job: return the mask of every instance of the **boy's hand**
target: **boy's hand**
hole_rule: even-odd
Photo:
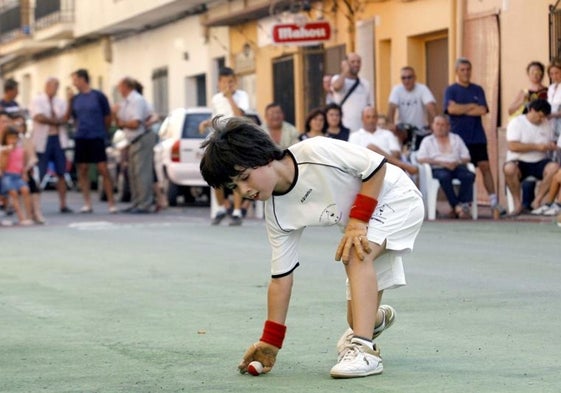
[[[247,372],[247,368],[250,362],[255,361],[259,361],[263,366],[263,373],[267,373],[271,370],[275,363],[279,348],[261,341],[259,341],[251,345],[245,353],[238,367],[240,373],[244,374]]]
[[[350,218],[345,230],[343,237],[340,242],[335,255],[335,260],[337,261],[341,260],[345,264],[349,263],[352,248],[354,248],[360,260],[364,260],[365,254],[369,254],[372,250],[367,237],[367,224],[359,220],[352,218]]]

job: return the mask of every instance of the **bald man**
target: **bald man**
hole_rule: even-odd
[[[362,127],[361,112],[365,107],[374,105],[373,91],[371,89],[369,81],[359,77],[359,73],[361,68],[361,57],[356,53],[349,53],[342,62],[340,74],[334,76],[331,81],[331,88],[333,92],[334,102],[338,104],[342,107],[343,116],[342,123],[353,132],[358,130]]]
[[[33,129],[32,136],[39,161],[38,165],[39,169],[40,179],[42,180],[46,174],[49,162],[54,163],[54,170],[57,176],[57,189],[61,213],[70,213],[73,211],[67,206],[66,199],[66,186],[65,182],[66,166],[66,158],[64,149],[68,148],[69,140],[66,127],[65,115],[67,111],[67,102],[56,95],[59,87],[59,81],[55,78],[48,78],[45,84],[44,92],[35,97],[31,104],[31,114],[33,121]]]

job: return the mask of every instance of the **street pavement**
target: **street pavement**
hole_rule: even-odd
[[[241,227],[210,226],[208,207],[181,206],[150,215],[108,214],[106,204],[96,202],[93,214],[60,215],[54,191],[43,193],[44,213],[49,223],[41,226],[0,228],[0,393],[41,392],[362,392],[546,392],[561,392],[560,372],[561,280],[561,230],[550,220],[531,217],[493,221],[483,207],[480,221],[441,220],[424,224],[413,253],[405,258],[408,287],[385,292],[383,301],[397,309],[396,323],[377,340],[385,363],[383,375],[353,380],[332,380],[328,372],[336,360],[335,343],[345,329],[344,268],[332,259],[340,233],[334,228],[309,228],[304,233],[300,250],[301,267],[296,270],[286,341],[272,373],[258,377],[237,374],[236,367],[246,347],[259,338],[266,313],[266,289],[268,281],[270,253],[262,220],[247,219]],[[78,192],[69,193],[70,206],[77,210],[82,206]]]

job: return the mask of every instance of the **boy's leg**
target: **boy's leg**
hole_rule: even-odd
[[[378,351],[373,345],[371,339],[377,315],[379,294],[376,273],[373,260],[383,253],[385,245],[381,246],[371,242],[372,251],[362,262],[355,252],[345,267],[350,286],[351,296],[350,304],[351,308],[352,325],[354,329],[353,337],[342,353],[337,364],[331,370],[331,376],[335,378],[349,378],[380,374],[383,370],[382,360]]]
[[[30,193],[28,187],[23,187],[20,189],[23,201],[26,216],[25,219],[26,220],[30,219],[32,216],[32,206]]]

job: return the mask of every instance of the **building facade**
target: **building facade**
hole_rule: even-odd
[[[145,86],[145,94],[163,116],[174,107],[208,104],[216,89],[217,70],[223,65],[231,66],[237,73],[240,86],[250,94],[252,108],[262,115],[267,104],[274,101],[282,104],[287,118],[302,130],[307,111],[324,103],[323,76],[337,74],[346,53],[355,51],[363,58],[361,76],[371,82],[379,113],[386,113],[389,93],[393,85],[400,83],[398,70],[408,64],[416,69],[419,82],[427,84],[435,96],[440,111],[445,87],[454,81],[454,60],[463,55],[473,62],[473,81],[484,87],[490,107],[485,123],[493,168],[499,180],[504,147],[500,130],[508,122],[507,108],[518,91],[526,87],[525,67],[530,61],[539,60],[546,64],[561,53],[561,12],[551,0],[257,0],[98,0],[0,0],[0,78],[13,77],[20,82],[20,103],[26,107],[49,75],[59,77],[63,87],[70,85],[69,74],[77,68],[88,68],[92,75],[92,85],[104,91],[112,101],[117,100],[114,88],[119,79],[126,75],[137,78]],[[279,38],[275,33],[279,26],[291,25],[295,31]],[[302,40],[304,34],[316,34],[317,40]],[[328,25],[329,35],[317,29]]]

